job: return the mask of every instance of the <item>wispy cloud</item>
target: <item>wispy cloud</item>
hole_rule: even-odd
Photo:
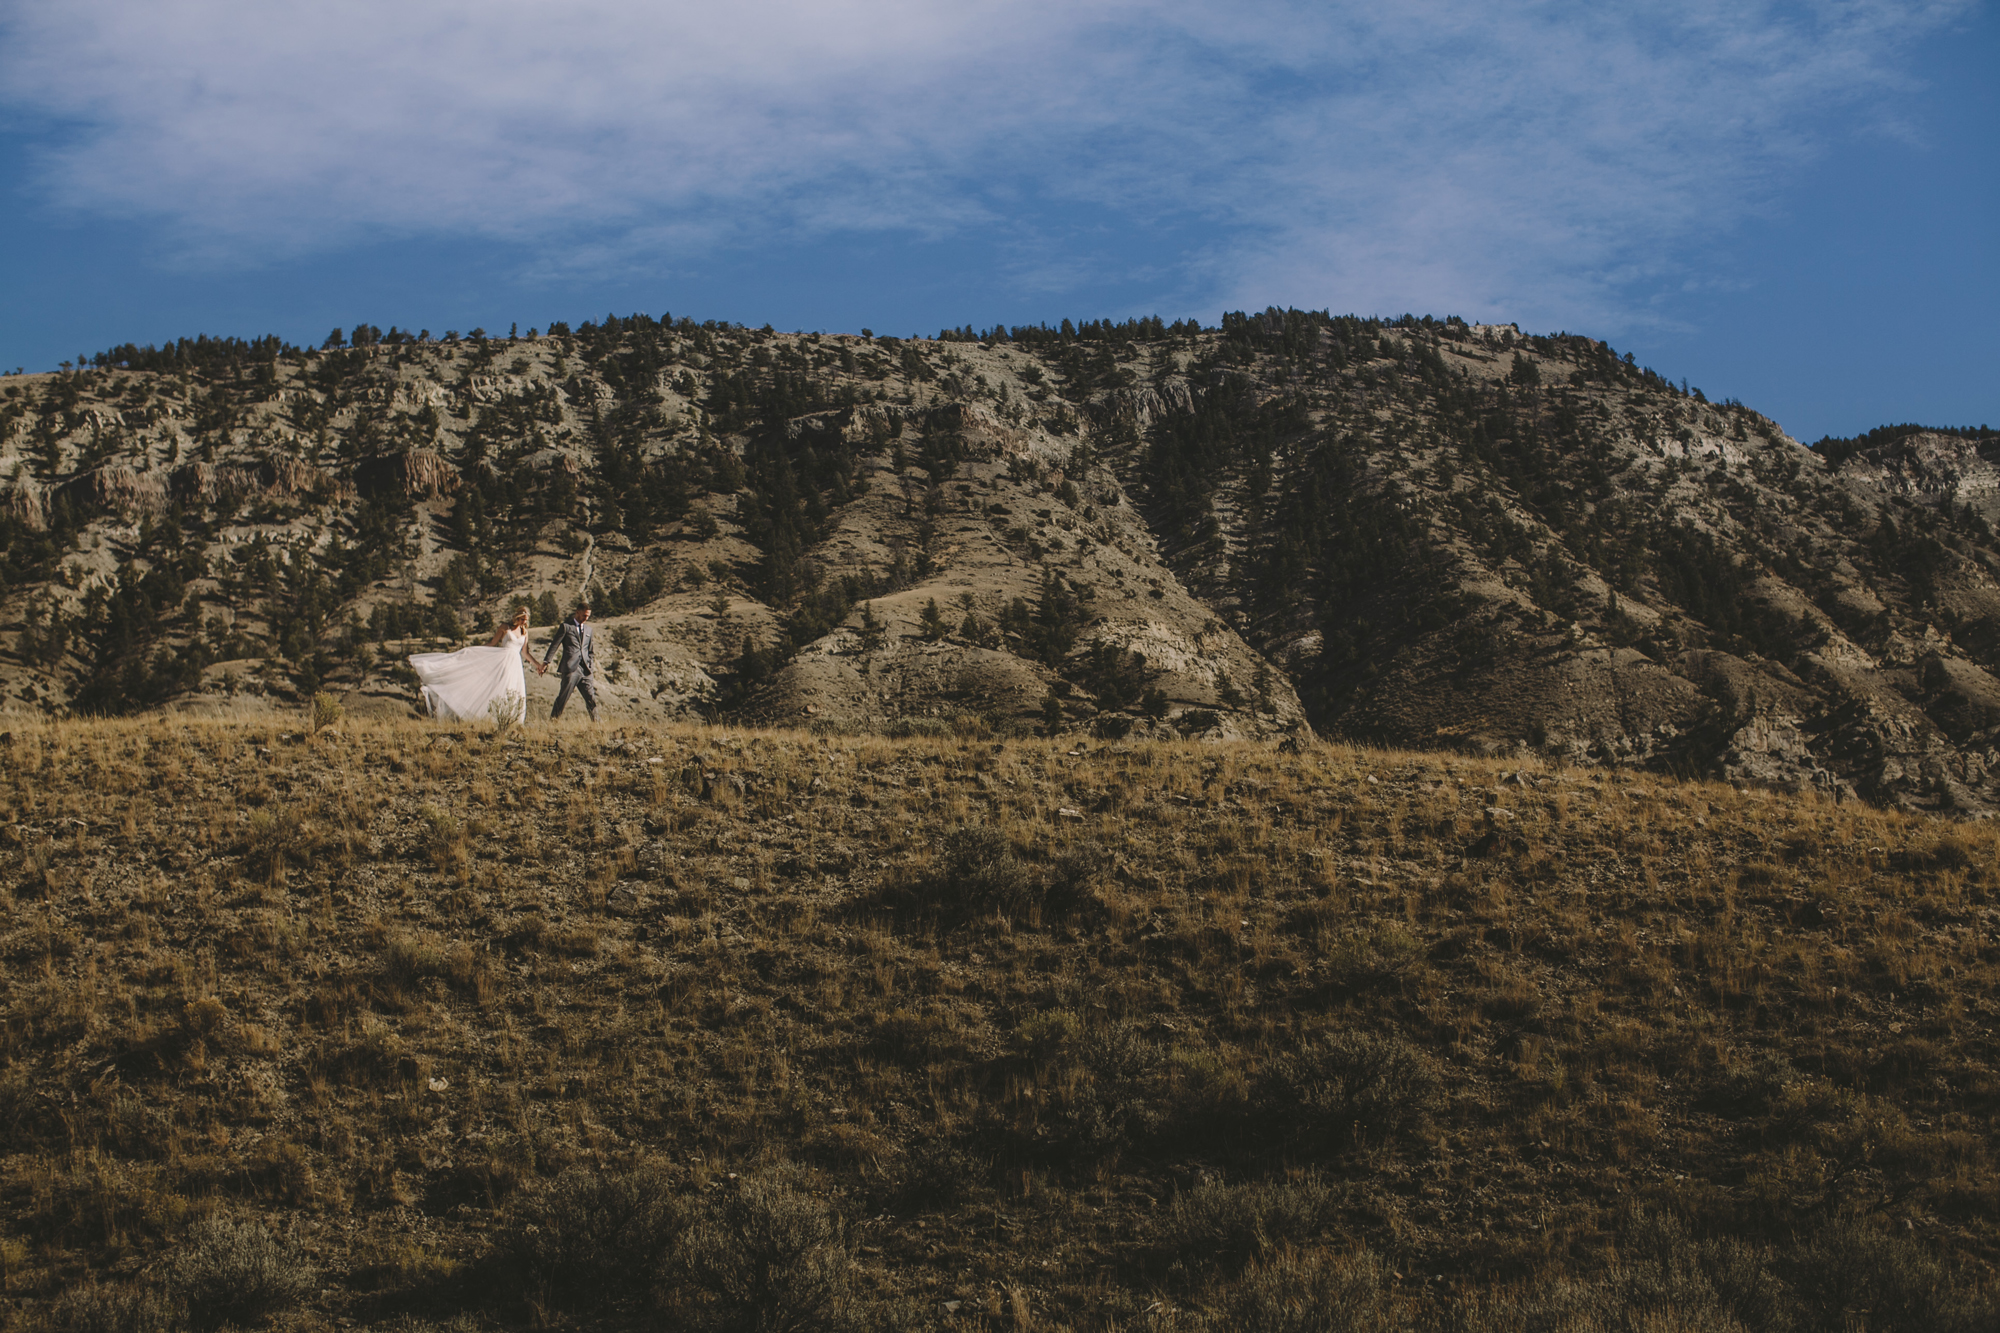
[[[1773,180],[1822,147],[1827,112],[1897,87],[1909,45],[1968,11],[1971,0],[1496,5],[1455,0],[1219,6],[1164,0],[989,0],[979,5],[893,0],[527,4],[512,0],[353,0],[334,6],[277,6],[255,0],[75,0],[63,6],[14,4],[0,22],[0,97],[46,125],[36,189],[72,209],[164,220],[183,253],[230,265],[384,236],[474,234],[530,243],[544,272],[681,264],[716,246],[754,246],[822,232],[998,233],[1026,285],[1058,290],[1078,268],[1119,262],[1115,243],[1078,249],[1073,229],[1037,219],[1038,207],[1091,212],[1108,235],[1143,220],[1184,238],[1172,265],[1151,254],[1127,276],[1170,304],[1287,300],[1365,310],[1452,310],[1572,326],[1642,319],[1648,286],[1690,282],[1703,241],[1768,204]]]

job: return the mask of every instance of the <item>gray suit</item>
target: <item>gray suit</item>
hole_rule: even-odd
[[[574,614],[561,622],[545,653],[544,666],[561,650],[561,660],[558,669],[562,684],[550,715],[552,721],[560,717],[573,691],[581,693],[591,718],[596,719],[598,703],[594,682],[594,648],[591,625],[577,621]]]

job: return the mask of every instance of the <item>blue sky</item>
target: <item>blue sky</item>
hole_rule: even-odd
[[[352,0],[336,6],[276,6],[251,0],[0,0],[0,367],[39,369],[117,343],[208,332],[318,340],[335,324],[495,330],[640,310],[806,329],[935,332],[940,326],[1157,313],[1170,319],[1275,304],[1371,314],[1437,313],[1602,336],[1665,374],[1765,410],[1802,439],[1895,421],[2000,423],[2000,12],[1974,0],[1656,3],[1169,3],[1164,0],[752,0],[729,6],[617,0]]]

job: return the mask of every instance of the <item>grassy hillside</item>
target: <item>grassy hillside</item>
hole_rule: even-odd
[[[0,1271],[7,1327],[122,1330],[469,1321],[496,1327],[1919,1329],[1993,1327],[2000,1242],[1995,1015],[2000,996],[2000,836],[1861,806],[1627,774],[1327,747],[875,738],[698,728],[459,730],[370,721],[324,732],[152,719],[15,726],[0,743],[7,896],[0,908]]]

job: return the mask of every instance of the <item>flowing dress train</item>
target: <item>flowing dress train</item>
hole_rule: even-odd
[[[414,654],[407,659],[421,681],[420,696],[427,712],[442,720],[497,721],[509,713],[515,722],[525,722],[527,693],[522,653],[526,632],[509,630],[499,646],[476,645],[447,653]]]

